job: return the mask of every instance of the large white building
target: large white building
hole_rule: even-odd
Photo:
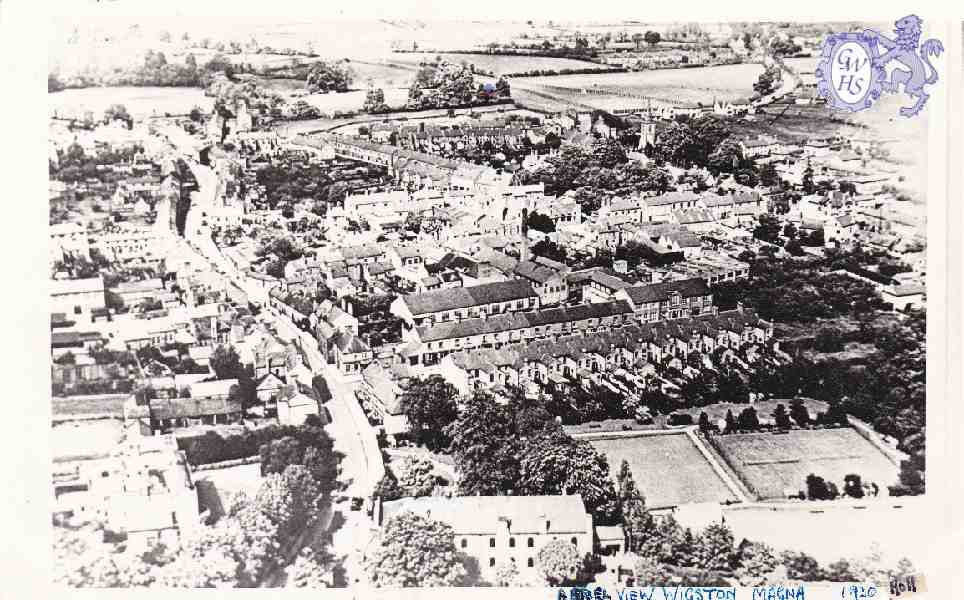
[[[499,564],[514,562],[522,579],[535,581],[538,577],[537,553],[550,541],[558,539],[572,542],[580,556],[593,552],[594,531],[592,515],[587,512],[580,494],[556,496],[486,496],[406,498],[384,503],[375,514],[376,523],[382,525],[402,512],[409,511],[427,518],[445,523],[454,529],[456,549],[476,559],[483,577],[492,582]]]

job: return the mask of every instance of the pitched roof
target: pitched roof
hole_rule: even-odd
[[[236,400],[208,398],[193,398],[156,399],[150,401],[150,414],[155,419],[160,419],[194,417],[209,415],[238,413],[242,411],[241,402]]]
[[[637,305],[668,300],[672,292],[678,292],[684,297],[705,296],[711,293],[706,281],[700,277],[681,280],[663,282],[638,286],[627,287],[625,290],[633,304]]]
[[[194,383],[190,387],[190,391],[192,398],[198,398],[223,395],[228,395],[232,387],[238,384],[238,379],[224,379],[220,380]]]
[[[335,337],[334,342],[342,353],[346,353],[355,354],[359,353],[370,352],[371,348],[360,338],[347,332],[341,332]]]
[[[98,276],[93,278],[81,279],[51,280],[50,285],[50,294],[54,295],[104,292],[104,282],[102,276]]]
[[[475,534],[494,535],[501,529],[503,520],[508,523],[510,534],[582,534],[591,532],[592,522],[591,516],[587,513],[581,495],[559,496],[482,496],[406,498],[383,503],[384,522],[405,511],[410,511],[450,525],[456,535]]]
[[[502,314],[489,317],[468,319],[456,322],[444,322],[417,328],[421,342],[426,342],[505,332],[532,327],[588,320],[627,314],[632,312],[630,305],[624,301],[582,304],[568,307],[561,307],[525,312]]]
[[[457,288],[429,291],[417,294],[410,294],[402,296],[403,301],[413,315],[422,315],[501,302],[505,302],[528,298],[537,297],[530,282],[519,279],[502,282],[498,282],[465,288]]]

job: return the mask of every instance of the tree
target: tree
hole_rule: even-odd
[[[458,390],[439,375],[433,375],[425,379],[418,379],[407,388],[400,399],[401,411],[407,416],[413,437],[432,451],[448,449],[451,440],[445,429],[458,418]]]
[[[781,564],[786,568],[788,578],[791,580],[810,581],[820,581],[824,579],[823,574],[818,562],[813,557],[802,552],[785,550],[779,556]]]
[[[520,455],[522,442],[518,434],[515,417],[508,407],[497,403],[491,395],[478,392],[467,399],[457,420],[451,424],[447,432],[451,439],[450,450],[454,456],[459,475],[459,494],[464,495],[497,495],[518,489]]]
[[[804,256],[804,251],[801,242],[798,240],[794,239],[786,242],[785,248],[788,253],[793,256]]]
[[[520,574],[514,560],[510,560],[501,562],[497,565],[494,578],[495,585],[499,587],[518,587],[520,584]]]
[[[865,494],[864,493],[861,477],[856,474],[849,474],[845,476],[844,483],[844,493],[849,496],[856,499],[863,498]]]
[[[533,255],[542,257],[562,263],[566,263],[568,256],[565,248],[544,238],[531,247],[531,251]]]
[[[656,46],[661,40],[661,36],[659,32],[649,30],[645,33],[643,37],[644,41],[652,47]]]
[[[698,421],[699,431],[704,434],[708,434],[716,428],[711,425],[708,415],[703,411],[701,411]]]
[[[776,170],[775,166],[771,163],[766,163],[759,168],[759,177],[761,185],[767,187],[771,187],[779,185],[782,182]]]
[[[133,121],[125,106],[122,104],[111,104],[105,111],[104,122],[109,123],[115,120],[122,120],[129,128]]]
[[[269,473],[264,479],[254,499],[254,506],[275,522],[279,529],[279,534],[283,540],[292,539],[314,519],[323,499],[321,487],[305,466],[293,464],[286,467],[282,473]]]
[[[647,556],[639,556],[633,565],[633,572],[635,580],[634,584],[636,587],[651,586],[664,587],[671,586],[673,578],[673,574],[667,565]]]
[[[628,461],[623,460],[620,466],[620,470],[617,476],[618,496],[624,531],[627,538],[627,546],[630,551],[634,551],[641,543],[647,524],[648,514],[646,510],[644,498],[636,486]]]
[[[453,530],[449,525],[420,516],[410,511],[404,511],[390,518],[375,541],[373,553],[366,559],[365,570],[374,587],[438,587],[460,585],[467,574],[462,557],[456,549]]]
[[[618,508],[617,499],[606,458],[595,450],[589,442],[571,438],[560,430],[552,430],[543,433],[527,442],[520,463],[519,492],[526,495],[542,495],[581,494],[587,509],[600,523],[613,522]]]
[[[235,379],[243,377],[245,370],[241,362],[240,357],[235,349],[231,346],[220,345],[215,348],[210,359],[210,365],[218,379]]]
[[[779,565],[778,561],[771,547],[763,543],[753,542],[744,542],[739,546],[737,560],[738,565],[737,576],[741,586],[748,587],[765,585]]]
[[[808,500],[822,500],[829,499],[829,490],[827,484],[823,478],[811,473],[806,479],[807,494]]]
[[[808,195],[813,194],[815,190],[814,177],[814,173],[809,161],[803,173],[802,180],[802,189],[804,193]]]
[[[734,542],[732,531],[724,525],[714,524],[709,526],[701,532],[697,541],[695,561],[698,568],[708,570],[719,570],[728,571],[732,569],[735,563]]]
[[[384,501],[390,501],[400,499],[405,495],[405,491],[401,488],[396,477],[390,468],[386,466],[384,475],[381,480],[377,484],[373,495],[380,498]]]
[[[732,410],[728,409],[725,417],[725,421],[726,425],[725,428],[724,433],[733,433],[736,429],[736,420],[733,415]]]
[[[373,113],[387,112],[389,108],[385,101],[384,91],[380,88],[371,89],[366,93],[366,97],[362,109],[364,112]]]
[[[754,228],[753,235],[756,239],[771,243],[776,243],[779,237],[780,229],[780,222],[776,217],[766,214],[761,214],[758,218],[758,225]]]
[[[760,96],[765,96],[775,91],[777,82],[780,78],[780,73],[778,67],[768,67],[759,77],[757,81],[753,85],[754,91]]]
[[[427,496],[431,494],[435,486],[434,467],[431,461],[425,458],[413,457],[409,456],[403,459],[397,470],[398,484],[408,496],[416,497]]]
[[[535,211],[529,213],[526,222],[526,227],[545,233],[551,233],[556,231],[555,224],[549,216]]]
[[[337,466],[342,456],[334,450],[332,440],[322,427],[302,426],[297,428],[289,427],[282,429],[283,436],[262,445],[259,452],[261,459],[261,472],[263,476],[273,473],[282,473],[289,465],[303,465],[319,484],[322,494],[327,494],[334,488],[337,477]]]
[[[791,429],[791,424],[790,417],[786,410],[785,406],[781,403],[778,403],[775,408],[772,414],[777,428],[782,429]]]
[[[538,551],[536,559],[537,570],[549,586],[559,586],[565,583],[573,581],[576,577],[582,561],[576,546],[565,540],[556,539],[549,542]]]
[[[796,226],[791,222],[787,222],[783,229],[783,236],[791,240],[796,238],[798,232]]]
[[[802,399],[796,398],[790,401],[790,416],[797,425],[801,427],[807,427],[810,422],[810,418],[809,413]]]
[[[331,587],[332,570],[327,562],[327,557],[309,547],[305,547],[298,555],[294,562],[284,569],[287,575],[286,586],[296,588],[324,588]]]
[[[752,406],[742,409],[738,418],[738,426],[740,430],[751,431],[755,431],[759,429],[760,425],[756,410]]]

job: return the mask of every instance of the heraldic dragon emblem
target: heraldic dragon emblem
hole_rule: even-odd
[[[865,30],[864,36],[875,41],[888,51],[874,60],[874,67],[879,75],[882,92],[896,93],[900,91],[899,86],[904,84],[904,92],[917,100],[913,106],[900,108],[900,114],[906,117],[914,116],[921,111],[929,98],[923,86],[936,83],[938,79],[937,72],[928,57],[938,57],[945,49],[938,39],[929,39],[920,44],[922,20],[915,15],[908,15],[895,22],[896,39],[892,40],[873,30]],[[888,80],[885,65],[896,60],[908,69],[894,68]]]

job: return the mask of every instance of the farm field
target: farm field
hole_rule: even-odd
[[[373,62],[351,61],[349,65],[354,74],[352,87],[365,90],[369,87],[384,88],[408,88],[415,77],[416,68],[413,64],[410,68],[403,66]]]
[[[363,106],[367,92],[363,90],[355,90],[341,93],[332,92],[300,95],[299,98],[318,108],[321,112],[330,114],[336,111],[359,111]],[[403,88],[389,88],[384,90],[386,104],[391,107],[400,107],[404,105],[408,97],[408,90]]]
[[[48,94],[48,106],[51,114],[56,113],[58,117],[74,116],[82,119],[86,111],[91,111],[96,119],[101,118],[105,110],[112,104],[123,104],[134,119],[141,119],[154,116],[177,115],[185,115],[196,105],[207,113],[213,108],[213,98],[205,96],[201,88],[175,87],[106,87],[100,88],[70,89]]]
[[[478,68],[497,75],[542,70],[583,69],[590,68],[606,68],[602,64],[575,59],[533,56],[495,55],[487,54],[456,53],[420,54],[397,54],[397,62],[403,62],[415,64],[423,60],[434,60],[435,56],[440,56],[447,61],[457,63],[466,62],[474,65]]]
[[[736,434],[712,437],[713,445],[748,486],[761,500],[786,498],[788,491],[806,490],[806,477],[812,473],[834,483],[842,492],[845,475],[858,473],[865,484],[876,483],[885,495],[887,486],[896,483],[898,469],[886,456],[851,428],[816,430],[792,430],[784,434],[764,433]]]
[[[605,439],[589,439],[595,449],[605,455],[609,463],[611,474],[615,477],[623,460],[628,461],[637,485],[644,495],[648,508],[670,507],[682,504],[707,502],[720,503],[737,498],[716,473],[688,436],[683,432],[676,434],[664,434],[616,437]]]
[[[570,87],[578,89],[597,87],[619,87],[638,94],[669,100],[711,103],[714,98],[730,100],[749,97],[753,94],[753,84],[763,71],[762,65],[754,63],[683,69],[666,69],[637,72],[575,75],[563,75],[547,77],[531,77],[513,80],[513,87],[536,89],[543,85]],[[601,97],[573,93],[573,98],[584,103],[589,99],[597,100]]]

